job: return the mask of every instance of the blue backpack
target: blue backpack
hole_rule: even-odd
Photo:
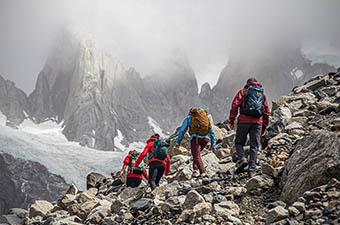
[[[241,109],[241,114],[242,114],[255,117],[262,117],[264,113],[264,100],[265,102],[264,90],[262,86],[250,85],[252,86],[249,86],[245,94]]]

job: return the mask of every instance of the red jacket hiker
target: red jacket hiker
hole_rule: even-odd
[[[144,174],[137,174],[129,172],[127,174],[127,178],[135,178],[142,179],[144,177],[147,181],[148,179],[148,175],[146,170],[144,168],[143,173]],[[130,154],[126,156],[123,163],[124,163],[124,165],[129,167],[131,165],[131,161],[132,159]]]
[[[158,140],[156,139],[158,138],[151,138],[147,140],[147,144],[143,151],[138,158],[134,166],[134,167],[138,167],[139,165],[142,161],[148,154],[152,154],[154,151],[154,141]],[[169,154],[168,153],[166,160],[162,160],[154,158],[150,159],[148,162],[150,165],[150,162],[160,162],[165,165],[165,175],[167,175],[169,173],[170,169],[170,165],[171,163]]]
[[[243,100],[244,97],[247,90],[247,87],[251,85],[262,86],[259,82],[251,82],[246,85],[244,89],[239,90],[232,102],[232,106],[231,107],[229,120],[232,127],[234,127],[235,120],[238,115],[238,123],[243,124],[257,124],[262,125],[262,134],[264,134],[269,123],[269,120],[270,110],[267,99],[265,96],[264,107],[264,112],[263,116],[258,118],[256,117],[249,116],[242,114],[239,115],[239,110],[242,104]]]

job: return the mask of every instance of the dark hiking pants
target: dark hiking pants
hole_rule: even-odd
[[[248,133],[250,137],[250,144],[249,157],[250,155],[249,164],[249,169],[252,170],[256,169],[257,150],[259,149],[261,138],[262,125],[252,124],[238,124],[237,127],[235,142],[235,145],[237,157],[240,160],[247,157],[245,153],[244,146],[246,144],[247,138]]]
[[[135,188],[139,186],[141,184],[142,178],[128,177],[126,181],[126,186],[129,187]]]
[[[151,187],[152,190],[159,186],[160,181],[164,173],[165,169],[165,165],[161,163],[157,164],[157,163],[153,164],[149,164],[149,183]]]
[[[198,169],[200,173],[200,174],[205,173],[205,169],[204,164],[201,158],[201,152],[209,142],[209,139],[194,137],[191,141],[191,151],[193,159],[193,169],[196,170]]]

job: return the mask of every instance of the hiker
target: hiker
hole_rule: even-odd
[[[142,161],[139,165],[138,167],[134,167],[134,165],[136,161],[140,154],[135,150],[133,150],[129,152],[129,153],[125,158],[123,164],[123,166],[120,173],[120,177],[123,177],[127,169],[126,184],[127,185],[125,186],[134,188],[138,187],[141,183],[143,178],[147,180],[148,180],[148,176],[147,172],[145,168],[146,164]]]
[[[212,150],[214,150],[215,140],[215,135],[211,120],[207,111],[201,108],[191,108],[188,114],[184,120],[180,129],[179,130],[177,138],[177,143],[176,147],[179,147],[184,137],[185,134],[189,128],[189,130],[191,145],[191,151],[193,159],[193,177],[204,176],[206,171],[203,162],[201,158],[201,152],[206,146],[210,140]]]
[[[148,157],[149,173],[149,184],[152,190],[159,186],[160,181],[163,175],[167,175],[170,170],[170,157],[168,153],[168,148],[170,144],[165,141],[160,139],[160,135],[156,133],[147,140],[147,144],[143,151],[138,158],[135,163],[134,167],[138,167],[145,157]]]
[[[235,120],[237,117],[237,125],[235,142],[237,166],[236,172],[242,172],[248,165],[248,172],[250,177],[255,176],[257,154],[260,144],[261,138],[264,134],[269,123],[269,119],[270,109],[262,85],[254,78],[249,78],[244,88],[238,91],[232,102],[229,119],[231,128],[234,129],[235,125]],[[249,155],[250,159],[248,164],[245,153],[244,146],[246,143],[248,133],[250,137],[250,144]]]

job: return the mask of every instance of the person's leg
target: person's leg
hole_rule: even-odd
[[[165,168],[166,167],[162,164],[158,165],[156,166],[158,166],[157,173],[155,181],[156,186],[158,187],[161,179],[164,174]]]
[[[155,188],[156,188],[156,181],[157,169],[156,165],[150,165],[149,168],[149,184],[152,190]]]
[[[194,171],[198,169],[199,169],[197,163],[196,158],[197,158],[196,154],[197,155],[198,148],[199,148],[198,140],[195,136],[191,141],[191,152],[193,159],[193,169]]]
[[[127,178],[126,181],[126,186],[129,187],[133,187],[134,185],[133,178]]]
[[[141,183],[142,182],[142,178],[135,178],[135,187],[139,187],[139,186]]]
[[[237,127],[235,140],[235,144],[237,159],[240,160],[244,159],[245,157],[244,145],[245,145],[247,138],[247,133],[248,135],[250,125],[246,124],[238,124]]]
[[[205,173],[205,170],[202,159],[201,158],[201,152],[200,154],[201,148],[201,143],[202,144],[207,141],[205,139],[195,138],[194,138],[191,143],[191,150],[193,159],[194,167],[195,169],[195,165],[197,167],[200,173],[201,174]],[[202,143],[201,142],[201,140],[203,140]]]
[[[255,170],[256,168],[257,152],[259,148],[261,139],[261,134],[262,126],[260,125],[252,125],[250,128],[250,147],[249,156],[250,154],[249,169],[251,170]]]

